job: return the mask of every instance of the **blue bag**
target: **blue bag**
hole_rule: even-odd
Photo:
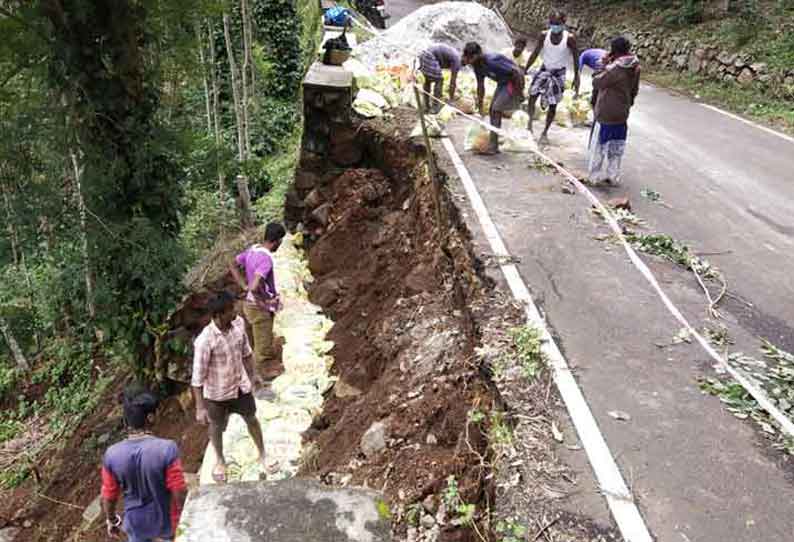
[[[330,26],[336,26],[345,27],[350,17],[350,13],[348,9],[340,6],[334,6],[327,10],[324,15],[324,24]]]

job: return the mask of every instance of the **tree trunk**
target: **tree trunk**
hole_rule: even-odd
[[[249,26],[248,6],[246,0],[241,0],[242,29],[243,31],[243,63],[241,72],[242,76],[242,101],[243,123],[243,139],[245,143],[246,151],[245,150],[246,159],[250,158],[250,143],[249,120],[249,97],[248,86],[249,72],[251,65]]]
[[[208,42],[209,48],[211,77],[212,93],[213,128],[215,139],[216,165],[218,176],[218,181],[219,195],[222,203],[224,203],[226,190],[223,173],[220,166],[220,161],[218,156],[221,146],[219,94],[216,59],[215,50],[215,44],[212,33],[211,27],[208,23]]]
[[[14,224],[10,202],[5,183],[0,183],[0,189],[2,192],[8,224],[7,225],[7,229],[12,250],[12,254],[14,265],[19,265],[20,257],[18,243],[18,237],[15,225]]]
[[[93,321],[96,316],[96,310],[94,298],[95,285],[91,265],[88,242],[86,211],[85,203],[82,191],[82,178],[83,170],[74,151],[70,149],[70,157],[73,168],[75,185],[80,221],[81,249],[84,265],[84,274],[86,289],[86,304],[89,316]]]
[[[204,51],[204,43],[201,28],[201,24],[198,20],[195,25],[196,29],[196,35],[200,62],[202,69],[202,75],[205,98],[205,102],[207,119],[207,131],[208,135],[212,135],[213,131],[213,125],[212,112],[208,79],[207,74],[207,66]]]
[[[12,333],[7,321],[0,314],[0,332],[4,337],[7,344],[11,352],[17,366],[21,370],[26,371],[30,369],[29,363],[16,340]]]
[[[235,104],[235,116],[237,125],[238,141],[238,154],[241,164],[248,159],[244,128],[245,123],[244,114],[246,107],[240,97],[240,89],[230,32],[229,15],[223,12],[224,33],[232,83],[233,97]],[[253,225],[252,212],[250,206],[250,195],[247,178],[244,174],[237,175],[238,203],[240,211],[240,218],[242,227],[246,228]]]
[[[239,159],[242,163],[246,159],[243,127],[242,109],[240,94],[240,88],[232,43],[231,41],[229,16],[225,11],[223,14],[224,34],[230,73],[237,132],[238,150]]]
[[[241,215],[241,226],[245,229],[255,226],[251,208],[250,194],[248,186],[248,181],[246,175],[241,174],[236,177],[239,199],[238,203]]]
[[[247,52],[249,57],[250,71],[250,95],[251,99],[255,99],[256,75],[256,66],[253,60],[252,51],[252,44],[254,43],[253,24],[253,15],[251,5],[248,0],[242,0],[245,4],[245,8],[246,18],[243,20],[247,27],[249,48]]]

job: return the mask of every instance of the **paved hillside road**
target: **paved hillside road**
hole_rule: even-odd
[[[602,240],[607,230],[582,196],[562,193],[560,177],[530,166],[528,155],[477,156],[462,150],[468,122],[458,118],[447,127],[453,145],[509,252],[517,258],[519,273],[542,308],[612,454],[654,539],[665,542],[789,542],[794,539],[794,492],[792,458],[774,450],[754,423],[733,417],[716,398],[701,392],[698,378],[717,376],[711,360],[697,344],[671,344],[680,327],[620,248]],[[794,146],[793,140],[665,90],[644,84],[632,114],[622,185],[594,189],[601,199],[628,195],[634,212],[646,222],[638,231],[665,233],[683,242],[720,269],[728,282],[730,295],[719,305],[724,317],[719,323],[708,319],[706,298],[691,273],[659,258],[643,257],[674,303],[695,327],[725,325],[733,342],[728,348],[761,358],[758,339],[762,337],[787,350],[794,351]],[[564,507],[607,524],[613,522],[576,433],[569,425],[559,452],[578,472]],[[587,130],[553,127],[549,152],[573,172],[584,172]],[[388,3],[395,20],[420,3],[401,0]],[[435,149],[453,180],[459,171],[440,145]],[[474,210],[467,210],[469,225],[480,242],[484,241]],[[652,201],[642,195],[651,189],[661,195],[661,201]],[[629,414],[627,419],[609,414],[617,411]],[[462,193],[459,182],[450,187]]]

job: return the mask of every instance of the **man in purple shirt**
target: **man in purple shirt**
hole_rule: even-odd
[[[454,49],[446,44],[435,44],[419,54],[420,70],[424,76],[425,108],[430,111],[438,111],[442,105],[440,102],[443,89],[443,69],[450,69],[449,99],[453,102],[456,89],[456,79],[461,66],[460,54]],[[434,87],[433,91],[436,101],[431,105],[430,98],[431,83]]]
[[[273,345],[273,331],[274,315],[280,308],[280,301],[275,283],[273,254],[277,251],[286,233],[284,227],[277,223],[268,223],[265,229],[264,243],[255,244],[236,256],[234,264],[230,266],[230,272],[238,284],[247,292],[243,309],[245,317],[252,329],[254,348],[254,363],[264,379],[272,379],[282,372],[280,364],[276,363]],[[244,268],[245,279],[240,275],[239,268]]]
[[[462,63],[473,67],[477,81],[477,103],[480,114],[484,114],[484,82],[485,76],[497,82],[497,86],[491,104],[489,112],[491,125],[499,129],[502,124],[502,116],[520,108],[523,97],[524,73],[512,60],[501,54],[485,53],[477,42],[470,42],[465,45],[463,53]],[[499,152],[498,145],[498,133],[490,132],[490,148],[482,154],[495,154]]]

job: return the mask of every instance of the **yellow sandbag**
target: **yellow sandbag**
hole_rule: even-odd
[[[436,116],[436,120],[442,125],[446,125],[456,114],[455,110],[445,104]]]
[[[475,111],[475,104],[473,99],[469,97],[460,97],[455,100],[454,105],[461,111],[466,114],[473,114]]]

